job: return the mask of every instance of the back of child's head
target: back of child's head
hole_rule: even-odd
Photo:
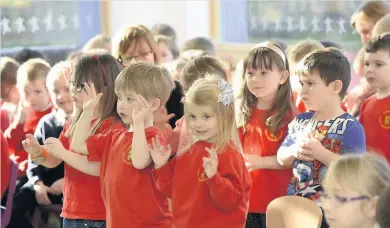
[[[111,41],[110,37],[106,36],[102,34],[98,34],[90,39],[83,47],[82,50],[84,52],[88,52],[89,50],[96,49],[103,49],[109,51],[107,52],[111,52]]]
[[[302,75],[309,75],[318,74],[327,87],[331,83],[337,80],[341,81],[342,85],[339,95],[341,99],[345,96],[351,80],[351,69],[350,64],[346,56],[339,50],[335,48],[325,48],[313,52],[309,54],[300,62],[295,71],[295,74],[299,76]]]
[[[14,59],[20,64],[22,64],[31,59],[37,59],[35,58],[44,59],[44,55],[40,52],[34,50],[28,49],[25,48],[15,54]]]
[[[7,89],[4,88],[6,87],[12,87],[16,85],[17,80],[17,71],[19,67],[19,64],[13,59],[9,57],[1,57],[0,60],[0,67],[1,87],[1,99],[8,100],[8,93],[11,92]]]
[[[152,34],[146,26],[140,25],[130,25],[122,27],[118,30],[112,40],[112,55],[124,64],[125,58],[124,60],[124,55],[130,51],[134,50],[142,38],[146,41],[150,47],[150,51],[153,52],[154,58],[154,62],[158,61],[157,60],[156,43]]]
[[[383,192],[380,197],[378,201],[377,207],[377,211],[376,215],[377,223],[379,224],[380,228],[386,228],[389,226],[390,222],[390,183],[389,181],[388,186]]]
[[[151,29],[151,33],[154,35],[162,35],[166,36],[171,37],[174,42],[176,42],[177,38],[176,32],[170,25],[166,24],[154,24]]]
[[[383,33],[390,32],[390,14],[387,14],[387,15],[381,18],[375,25],[373,29],[372,35],[373,37],[379,35]]]
[[[84,54],[84,52],[80,50],[73,50],[75,51],[71,51],[68,55],[66,59],[66,61],[74,61],[76,60]]]
[[[172,54],[173,58],[174,59],[178,58],[179,54],[179,50],[175,41],[172,37],[167,36],[163,35],[154,35],[155,40],[157,44],[164,43]]]
[[[249,90],[246,79],[247,70],[264,70],[286,72],[289,74],[289,65],[288,58],[280,47],[275,43],[267,41],[268,42],[261,43],[252,48],[245,59],[243,65],[243,69],[241,79],[241,85],[239,97],[241,98],[240,111],[238,115],[238,126],[245,126],[251,117],[252,109],[257,105],[257,97]],[[292,100],[291,84],[287,77],[287,80],[282,84],[280,84],[277,91],[271,108],[269,111],[266,122],[271,131],[276,132],[285,124],[285,117],[292,114],[293,109],[291,98]]]
[[[365,52],[370,53],[375,53],[379,51],[385,51],[389,52],[389,57],[390,55],[390,33],[384,33],[382,34],[374,37],[370,40],[369,40],[365,47]]]
[[[73,66],[70,83],[74,88],[83,88],[83,83],[87,83],[92,82],[97,93],[103,93],[98,106],[98,121],[95,122],[91,132],[94,133],[102,121],[110,117],[112,117],[118,120],[120,119],[116,111],[116,103],[117,101],[114,88],[116,78],[121,71],[121,67],[117,60],[111,54],[105,54],[98,53],[94,54],[85,54],[77,59],[77,63]],[[78,108],[73,119],[72,124],[67,133],[67,136],[71,136],[74,132],[74,128],[82,112],[82,108]]]
[[[288,58],[289,62],[292,66],[296,64],[308,54],[314,51],[324,48],[324,47],[319,41],[315,40],[309,40],[311,39],[307,40],[303,40],[299,41],[293,45],[288,48]]]
[[[208,54],[209,55],[215,56],[216,53],[214,44],[213,43],[210,39],[203,37],[198,37],[186,41],[183,45],[181,51],[184,52],[188,50],[201,50]]]
[[[324,48],[332,47],[335,48],[342,50],[342,46],[339,44],[333,41],[327,40],[323,40],[319,42],[324,46]]]
[[[183,70],[183,72],[181,76],[180,81],[183,86],[184,90],[188,90],[194,82],[200,78],[204,78],[207,74],[220,75],[225,80],[227,80],[227,76],[223,65],[221,61],[214,57],[210,56],[200,56],[188,62],[185,66]]]
[[[186,122],[189,122],[191,117],[191,108],[194,108],[194,105],[199,106],[206,106],[211,107],[214,112],[217,119],[218,134],[215,141],[215,148],[217,152],[222,152],[227,145],[230,144],[240,152],[242,152],[241,144],[238,138],[237,129],[235,121],[234,96],[232,89],[226,81],[222,79],[223,75],[216,74],[214,73],[198,80],[192,85],[188,91],[184,100],[184,109]]]
[[[25,83],[40,80],[44,80],[46,83],[46,79],[47,75],[51,68],[50,64],[44,60],[43,59],[35,58],[36,59],[31,59],[27,61],[20,65],[17,72],[17,86],[21,88]]]
[[[163,107],[169,98],[172,91],[175,87],[174,83],[171,76],[166,68],[151,63],[145,62],[141,62],[132,64],[123,70],[119,75],[115,82],[115,89],[116,93],[134,93],[139,94],[148,100],[156,99],[160,99],[160,105]]]

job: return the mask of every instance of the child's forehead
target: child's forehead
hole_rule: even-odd
[[[195,104],[191,103],[193,104],[187,104],[187,110],[192,113],[213,113],[214,111],[213,107],[210,105],[201,105]]]
[[[47,85],[45,85],[46,80],[44,79],[39,79],[30,81],[27,80],[24,82],[18,84],[23,88],[43,88]]]
[[[378,52],[371,53],[365,52],[364,55],[364,59],[367,60],[378,60],[388,62],[390,62],[390,48],[386,50],[385,49],[381,50],[376,51]]]

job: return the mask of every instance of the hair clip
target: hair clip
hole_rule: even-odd
[[[218,83],[218,87],[221,91],[221,92],[218,96],[218,102],[222,102],[225,106],[232,104],[232,103],[234,99],[234,93],[232,88],[227,82],[223,80],[219,80]]]

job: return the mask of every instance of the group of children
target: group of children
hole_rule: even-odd
[[[381,213],[388,213],[388,207],[380,207],[379,195],[390,183],[390,168],[385,158],[363,154],[367,151],[380,153],[390,160],[389,142],[390,116],[388,112],[390,83],[387,73],[390,69],[390,34],[383,34],[370,40],[365,48],[365,78],[378,92],[364,102],[358,120],[346,112],[342,102],[351,81],[351,68],[348,60],[341,51],[335,48],[306,48],[314,42],[303,42],[287,55],[281,45],[267,41],[254,46],[243,61],[243,70],[239,75],[241,83],[237,97],[231,84],[227,65],[212,56],[213,49],[199,50],[193,59],[183,60],[185,66],[176,68],[178,81],[174,81],[170,73],[161,63],[153,35],[145,26],[124,26],[112,40],[111,53],[100,50],[86,51],[69,61],[58,63],[52,68],[42,59],[30,59],[18,68],[16,84],[21,96],[15,117],[4,133],[9,152],[20,165],[20,185],[14,197],[15,203],[9,227],[31,227],[25,213],[32,214],[38,203],[46,205],[58,203],[59,196],[63,195],[62,209],[63,227],[175,227],[179,228],[222,227],[266,227],[266,213],[268,204],[273,200],[284,195],[298,195],[314,201],[325,211],[322,227],[374,227]],[[190,45],[189,51],[194,51],[199,43],[204,44],[198,40]],[[44,175],[53,169],[57,170],[55,175]],[[22,174],[28,162],[27,175]],[[168,103],[177,110],[170,110]],[[175,91],[184,91],[175,96]],[[171,42],[174,38],[164,40]]]

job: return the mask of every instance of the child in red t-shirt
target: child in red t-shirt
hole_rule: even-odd
[[[381,153],[390,163],[390,80],[390,34],[383,34],[372,39],[366,44],[364,57],[365,61],[365,65],[364,69],[365,73],[365,77],[372,88],[376,90],[376,94],[366,99],[361,107],[359,119],[365,130],[367,150],[371,152]]]
[[[72,156],[76,156],[81,167],[88,170],[99,170],[100,166],[100,162],[89,162],[86,156],[82,156],[73,152],[69,152],[71,141],[80,136],[75,131],[76,126],[81,120],[82,113],[84,113],[83,105],[89,94],[85,86],[89,84],[95,85],[93,89],[95,93],[103,93],[102,101],[97,104],[98,108],[92,113],[92,117],[86,125],[85,130],[91,134],[100,134],[108,132],[115,129],[122,129],[123,127],[116,112],[116,96],[114,90],[114,82],[119,73],[121,68],[116,59],[109,54],[92,53],[81,56],[74,67],[73,72],[70,77],[69,86],[76,110],[74,116],[69,119],[65,124],[59,139],[49,138],[44,141],[46,149],[41,149],[38,142],[32,135],[28,135],[24,145],[27,151],[32,155],[32,159],[44,166],[50,168],[58,166],[62,161],[60,155],[68,153]],[[63,228],[78,227],[101,227],[105,226],[106,214],[106,209],[101,194],[100,181],[97,173],[91,172],[86,174],[76,169],[71,165],[65,163],[65,171],[63,193],[64,198],[62,211],[61,215],[64,219]]]
[[[38,123],[41,118],[52,111],[52,106],[47,88],[46,87],[46,78],[51,66],[44,59],[30,59],[19,67],[17,74],[17,87],[21,97],[17,109],[16,114],[9,127],[5,130],[4,135],[8,142],[10,155],[19,165],[19,176],[24,176],[27,167],[28,156],[23,149],[22,142],[26,134],[33,134]]]
[[[222,227],[241,228],[245,227],[249,193],[251,187],[249,174],[245,164],[235,122],[234,107],[233,103],[234,97],[232,87],[218,75],[212,75],[216,78],[203,78],[195,82],[188,91],[184,102],[186,123],[191,136],[195,140],[184,152],[180,152],[168,162],[171,152],[170,146],[166,147],[154,139],[150,149],[156,169],[158,188],[172,200],[173,225],[177,228],[193,228],[202,227],[206,228]]]
[[[163,107],[175,85],[166,69],[146,62],[132,64],[122,71],[115,82],[115,91],[118,98],[117,111],[122,120],[130,128],[113,130],[102,134],[90,135],[86,129],[93,116],[96,105],[99,101],[101,94],[96,95],[93,84],[84,86],[87,91],[87,95],[83,105],[84,109],[74,133],[79,136],[72,140],[71,148],[80,153],[88,155],[91,161],[101,161],[100,170],[94,175],[100,175],[103,199],[105,203],[107,212],[107,227],[113,228],[130,227],[145,228],[152,227],[165,228],[172,227],[171,218],[167,199],[157,190],[154,177],[152,160],[147,146],[157,134],[164,145],[165,143],[164,135],[153,125],[153,113]],[[78,162],[78,158],[65,151],[57,154],[68,163],[82,170]],[[52,153],[57,153],[56,148],[48,144],[46,148]],[[97,171],[90,168],[90,172]]]
[[[295,108],[293,107],[292,100],[289,68],[287,57],[280,47],[271,42],[264,42],[254,47],[249,53],[244,62],[244,71],[242,75],[243,88],[240,94],[242,101],[239,109],[238,118],[240,136],[248,168],[250,172],[252,183],[252,187],[249,200],[249,212],[246,225],[247,228],[266,228],[266,210],[269,203],[273,200],[286,194],[286,189],[292,174],[292,169],[284,169],[278,164],[276,156],[279,147],[287,134],[288,128],[288,124],[293,118]]]

